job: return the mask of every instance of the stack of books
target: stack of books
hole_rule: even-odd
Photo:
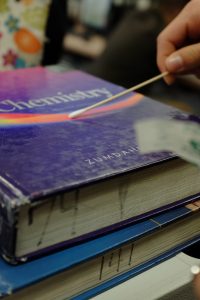
[[[78,71],[67,73],[58,73],[41,68],[29,69],[0,73],[0,236],[0,250],[2,258],[0,262],[0,296],[10,299],[42,299],[55,300],[74,299],[88,299],[142,272],[179,252],[189,245],[199,240],[200,224],[199,220],[200,210],[200,173],[198,168],[169,153],[143,155],[139,153],[134,127],[135,122],[149,117],[176,118],[188,119],[191,117],[176,109],[151,100],[138,93],[132,93],[86,113],[75,119],[69,119],[69,113],[98,102],[123,90],[123,88]]]

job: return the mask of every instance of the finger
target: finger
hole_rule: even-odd
[[[178,49],[176,44],[172,41],[170,36],[168,36],[169,29],[167,27],[167,31],[162,33],[161,34],[158,38],[157,43],[157,50],[158,48],[157,56],[157,63],[159,68],[161,72],[165,72],[166,70],[166,65],[165,63],[166,59]]]
[[[166,59],[165,63],[165,67],[167,71],[173,74],[191,74],[191,73],[195,74],[196,70],[200,68],[200,43],[185,47],[175,52]]]
[[[177,27],[176,23],[178,23],[180,27],[180,31],[182,28],[178,19],[171,23],[171,25],[158,37],[157,46],[158,51],[157,54],[157,64],[161,72],[162,73],[166,71],[167,71],[166,63],[166,59],[172,54],[175,52],[181,40],[181,34],[179,37],[177,34],[176,39],[173,40],[171,36],[172,27],[175,26]],[[164,79],[167,84],[171,84],[174,83],[175,79],[175,77],[171,75],[167,76]],[[185,32],[184,35],[185,37]]]
[[[200,20],[199,16],[200,6],[200,0],[191,0],[182,11],[160,35],[159,35],[157,43],[157,64],[162,73],[166,71],[166,66],[165,62],[168,57],[178,49],[185,45],[189,40],[195,40],[199,39],[200,35]],[[169,82],[174,81],[174,77],[166,77],[166,82],[171,83]]]
[[[176,49],[172,43],[166,40],[162,37],[162,36],[158,38],[158,46],[157,63],[159,68],[161,72],[162,73],[166,71],[167,71],[165,62],[168,57],[169,56],[176,51]],[[169,75],[170,76],[166,76],[164,79],[167,84],[172,84],[175,80],[175,78],[174,77]]]
[[[200,275],[196,275],[198,276],[195,276],[194,281],[195,292],[197,297],[197,300],[200,300]]]
[[[165,62],[168,56],[169,56],[184,44],[184,40],[188,39],[187,38],[187,27],[186,22],[185,11],[183,10],[166,28],[158,37],[157,42],[157,62],[159,67],[161,71],[162,72],[166,71],[166,69]]]

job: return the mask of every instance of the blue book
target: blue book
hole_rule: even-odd
[[[199,185],[200,173],[198,168],[181,160],[170,153],[163,153],[147,155],[141,155],[138,149],[134,128],[134,122],[149,117],[177,117],[187,119],[191,117],[173,108],[151,100],[138,93],[133,93],[90,111],[76,119],[70,120],[69,113],[88,106],[123,90],[123,88],[83,73],[76,71],[68,73],[57,73],[40,68],[4,72],[0,74],[0,222],[0,251],[3,257],[11,262],[24,261],[113,230],[119,228],[177,206],[191,202],[198,198],[200,190]]]
[[[198,201],[187,206],[174,209],[150,219],[146,220],[81,244],[27,263],[14,266],[7,264],[4,260],[0,260],[0,293],[1,297],[11,295],[8,300],[28,300],[31,294],[32,299],[42,300],[46,299],[51,300],[55,299],[58,300],[71,299],[82,300],[88,299],[152,267],[166,259],[175,255],[187,246],[199,240],[199,230],[200,202]]]

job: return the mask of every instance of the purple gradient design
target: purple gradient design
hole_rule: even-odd
[[[146,155],[141,155],[137,152],[119,159],[108,160],[91,167],[85,160],[107,155],[114,152],[118,152],[136,146],[135,134],[133,128],[133,123],[139,119],[151,117],[159,115],[161,117],[168,116],[178,111],[173,108],[154,102],[144,98],[138,105],[93,118],[69,121],[64,123],[44,125],[40,124],[32,126],[9,128],[0,128],[0,134],[2,138],[0,142],[0,174],[23,192],[25,196],[35,199],[45,195],[71,189],[113,176],[166,160],[171,156],[165,153]],[[115,95],[124,89],[81,72],[59,73],[47,71],[41,68],[27,70],[20,70],[13,72],[5,72],[0,75],[0,100],[9,99],[13,101],[23,101],[56,95],[59,92],[69,94],[77,90],[91,90],[99,88],[106,88]],[[93,103],[101,101],[105,96],[92,99],[71,102],[48,106],[43,106],[32,109],[27,108],[19,112],[28,113],[60,113],[72,111],[83,108]],[[123,99],[119,98],[116,102]]]

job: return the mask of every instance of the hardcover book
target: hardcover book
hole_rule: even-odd
[[[134,130],[134,122],[150,117],[175,117],[187,119],[191,117],[173,108],[149,99],[138,93],[131,93],[103,106],[92,110],[73,120],[69,118],[69,113],[81,109],[119,92],[123,91],[123,88],[104,81],[78,71],[67,73],[58,73],[41,68],[25,69],[0,73],[0,232],[0,253],[10,262],[23,261],[60,248],[127,225],[135,221],[152,215],[176,206],[191,202],[198,198],[199,192],[200,173],[198,168],[176,157],[170,153],[164,153],[145,155],[139,153]]]
[[[123,299],[125,295],[126,300],[140,300],[142,299],[155,300],[189,299],[193,299],[194,291],[191,275],[191,268],[195,265],[200,265],[200,258],[192,257],[183,253],[180,253],[175,256],[144,272],[109,290],[91,299],[98,300]]]
[[[138,223],[122,229],[53,254],[40,258],[36,260],[14,266],[7,264],[4,260],[0,260],[1,279],[0,282],[0,295],[6,299],[11,300],[28,300],[31,294],[31,299],[44,300],[65,300],[69,299],[84,300],[89,299],[96,295],[113,287],[135,276],[169,258],[174,256],[187,246],[199,240],[199,232],[200,226],[199,222],[200,206],[200,200],[187,206],[174,209]]]

